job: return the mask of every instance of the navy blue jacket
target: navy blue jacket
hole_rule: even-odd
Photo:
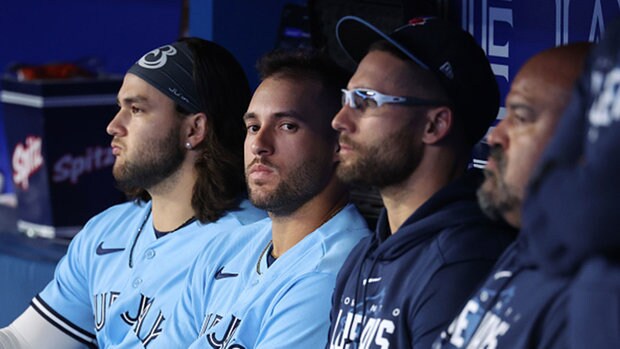
[[[494,264],[498,257],[514,237],[514,231],[507,226],[494,223],[487,219],[480,210],[474,194],[482,178],[478,170],[471,170],[464,176],[440,190],[408,218],[395,234],[391,235],[385,211],[380,215],[376,234],[361,241],[351,253],[339,273],[333,298],[328,347],[335,348],[411,348],[429,348],[433,340],[441,329],[448,324],[460,307]]]
[[[618,180],[620,173],[620,23],[609,29],[600,45],[595,49],[577,86],[572,99],[534,175],[524,207],[522,231],[518,240],[502,258],[481,289],[469,301],[448,329],[437,339],[434,348],[546,348],[620,348],[620,231],[620,186]]]

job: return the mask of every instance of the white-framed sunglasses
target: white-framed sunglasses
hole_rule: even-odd
[[[448,104],[445,102],[434,100],[430,100],[413,97],[403,96],[397,96],[387,95],[371,89],[360,88],[351,90],[341,89],[342,93],[342,106],[348,105],[351,108],[356,109],[360,109],[380,107],[384,104],[397,104],[411,106],[435,106]]]

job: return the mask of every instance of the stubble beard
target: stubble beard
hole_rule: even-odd
[[[411,131],[405,128],[387,137],[385,141],[379,144],[365,145],[354,142],[345,136],[341,135],[340,142],[348,145],[352,148],[355,158],[341,161],[337,169],[337,175],[343,182],[354,185],[367,186],[373,186],[380,189],[402,183],[415,171],[421,161],[423,149],[415,147],[411,141]]]
[[[326,172],[324,160],[312,159],[291,170],[285,179],[283,177],[273,190],[266,190],[260,184],[252,183],[247,183],[248,192],[249,198],[253,205],[276,215],[287,215],[293,212],[313,198],[323,190],[329,180],[329,176]],[[260,163],[275,169],[275,166],[267,161],[261,159]],[[251,167],[255,162],[252,162],[247,168]]]
[[[490,149],[489,158],[493,158],[497,165],[497,173],[484,169],[485,180],[477,191],[478,202],[483,212],[490,218],[494,220],[503,220],[506,214],[521,209],[522,197],[517,194],[517,190],[505,181],[505,175],[507,166],[507,162],[502,148],[497,146]]]
[[[164,181],[172,176],[181,166],[185,158],[186,154],[180,143],[180,135],[178,129],[172,129],[164,139],[160,140],[153,140],[143,143],[142,148],[144,151],[133,159],[125,159],[124,163],[120,163],[116,162],[113,168],[113,174],[119,189],[125,192],[129,192],[139,189],[148,189],[160,184]]]

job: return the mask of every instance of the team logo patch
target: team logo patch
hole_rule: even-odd
[[[176,48],[170,45],[165,45],[165,46],[155,49],[151,51],[146,54],[139,60],[137,64],[142,67],[146,69],[157,69],[163,67],[166,63],[169,56],[174,56],[177,52]]]

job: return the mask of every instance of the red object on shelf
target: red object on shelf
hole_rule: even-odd
[[[18,80],[23,81],[27,81],[43,79],[64,79],[80,77],[86,78],[95,77],[93,73],[72,63],[57,63],[55,64],[49,64],[38,66],[21,66],[15,70]]]

